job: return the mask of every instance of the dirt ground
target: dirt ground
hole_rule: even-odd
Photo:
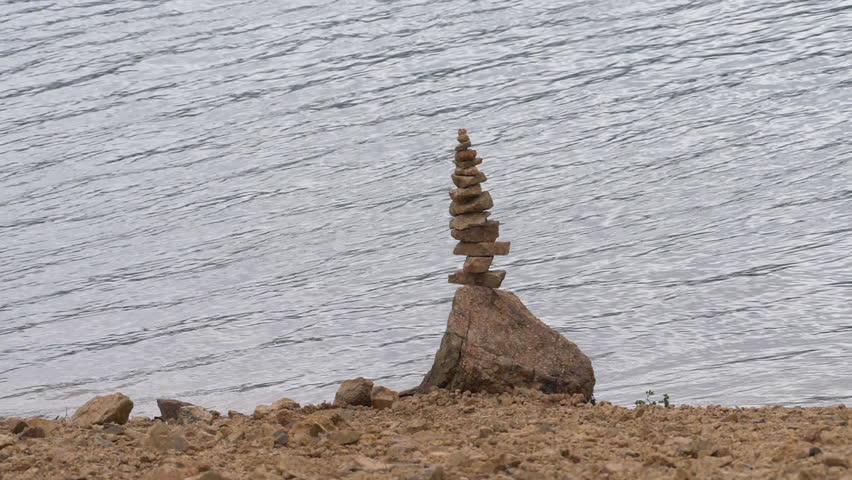
[[[133,416],[126,425],[77,426],[69,420],[9,419],[0,420],[0,479],[229,479],[334,478],[359,479],[643,479],[852,479],[852,433],[849,410],[843,406],[806,408],[733,408],[688,406],[624,408],[601,402],[594,406],[568,397],[525,391],[496,395],[440,391],[401,399],[384,409],[364,407],[336,408],[328,404],[300,407],[288,404],[258,409],[256,416],[233,413],[213,420],[179,425]]]

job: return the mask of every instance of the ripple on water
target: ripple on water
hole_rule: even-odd
[[[293,2],[98,2],[75,5],[0,4],[0,253],[0,414],[60,414],[97,393],[120,390],[137,400],[137,412],[151,414],[156,396],[176,396],[213,407],[245,409],[287,395],[306,402],[330,399],[339,380],[364,375],[395,388],[411,386],[429,368],[454,292],[443,278],[459,263],[446,230],[449,149],[455,127],[467,126],[482,156],[505,239],[513,241],[513,253],[498,263],[509,271],[505,287],[517,292],[533,311],[590,353],[598,373],[597,397],[628,405],[648,389],[669,393],[675,402],[729,404],[829,404],[852,399],[850,297],[852,105],[849,52],[852,7],[841,2],[570,2],[552,6],[507,1],[481,5],[452,0],[439,5],[409,1],[358,4]]]

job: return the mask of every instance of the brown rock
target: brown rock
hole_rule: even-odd
[[[487,181],[487,176],[481,172],[477,175],[473,176],[461,176],[453,174],[451,177],[455,185],[458,187],[464,188],[479,184]]]
[[[16,434],[20,433],[29,426],[23,419],[17,418],[8,418],[3,420],[3,428],[11,433]]]
[[[483,273],[467,273],[463,271],[458,271],[448,276],[448,282],[450,283],[466,285],[471,285],[490,288],[499,288],[505,278],[506,272],[501,270],[496,271],[491,271]]]
[[[374,385],[372,381],[362,377],[357,378],[344,381],[339,388],[335,396],[334,405],[341,406],[345,406],[350,405],[354,406],[358,405],[367,406],[371,406],[371,394]]]
[[[471,141],[470,140],[470,138],[468,134],[466,133],[462,134],[459,134],[457,137],[458,142],[462,143]]]
[[[491,212],[480,212],[478,213],[465,214],[454,217],[451,221],[449,225],[451,229],[458,230],[462,230],[477,226],[485,226],[487,219],[491,214]]]
[[[462,271],[465,273],[483,273],[487,272],[491,265],[494,257],[468,257],[465,261]]]
[[[479,243],[459,242],[454,249],[454,255],[479,256],[488,256],[507,255],[510,250],[510,242],[483,242]]]
[[[431,370],[424,379],[420,387],[423,390],[433,387],[455,390],[486,391],[496,392],[518,387],[535,389],[548,393],[581,393],[587,398],[591,398],[595,382],[594,374],[590,360],[577,346],[536,318],[523,304],[517,296],[510,292],[474,286],[465,286],[457,290],[445,334]]]
[[[455,162],[456,167],[464,169],[470,168],[478,165],[482,163],[482,158],[476,158],[476,159],[469,161],[460,162],[456,161]]]
[[[287,417],[286,411],[292,411],[300,408],[299,403],[289,398],[282,398],[270,405],[257,405],[253,414],[253,419],[260,420],[274,417],[280,423],[279,417]]]
[[[164,421],[177,420],[179,408],[186,406],[192,406],[192,404],[190,403],[174,399],[157,399],[157,405],[160,411],[160,416]]]
[[[480,174],[482,172],[475,166],[464,168],[458,167],[454,170],[453,174],[459,176],[475,176]]]
[[[186,440],[181,436],[177,434],[173,434],[165,423],[157,421],[149,429],[146,435],[142,441],[142,446],[147,449],[157,451],[164,451],[173,450],[182,452],[188,448]]]
[[[371,404],[374,409],[383,409],[391,407],[395,401],[399,400],[399,393],[382,386],[376,386],[371,393]]]
[[[332,432],[328,437],[329,440],[340,445],[348,445],[356,443],[359,441],[362,435],[361,433],[353,430],[340,430],[342,431]]]
[[[489,192],[483,192],[480,196],[472,198],[463,202],[453,201],[450,207],[450,213],[452,216],[456,216],[468,213],[476,213],[485,211],[493,207],[493,201]]]
[[[46,435],[45,431],[42,427],[35,426],[28,427],[19,434],[19,438],[44,438]]]
[[[481,186],[477,184],[471,187],[465,188],[461,188],[453,189],[450,193],[450,198],[455,201],[458,201],[479,196],[482,192]]]
[[[96,424],[114,423],[118,424],[122,424],[126,423],[133,408],[133,403],[130,398],[120,393],[116,393],[110,395],[100,396],[93,398],[77,409],[72,417],[72,421],[81,426],[90,426]]]
[[[460,151],[464,151],[468,149],[471,145],[471,142],[469,140],[461,142],[455,147],[455,151],[459,152]]]
[[[190,405],[186,406],[182,406],[178,411],[177,416],[177,424],[190,424],[201,423],[212,424],[214,420],[219,415],[216,415],[212,412],[202,407],[194,405]]]
[[[456,152],[455,157],[455,161],[460,162],[472,161],[476,158],[477,152],[476,150],[465,150],[463,151]]]
[[[486,242],[494,242],[499,236],[499,221],[487,221],[482,227],[473,227],[462,230],[452,230],[451,233],[452,237],[463,242],[479,243]]]

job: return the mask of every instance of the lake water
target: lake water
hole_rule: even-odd
[[[306,403],[332,399],[339,381],[361,375],[398,390],[416,385],[432,364],[456,288],[445,277],[462,264],[447,229],[452,149],[457,128],[467,127],[482,158],[503,240],[512,241],[512,253],[494,263],[509,272],[502,287],[514,291],[535,314],[579,345],[594,361],[597,399],[629,405],[650,388],[678,403],[824,405],[852,400],[852,3],[840,0],[790,1],[765,0],[523,1],[288,1],[113,0],[84,2],[2,2],[0,17],[0,415],[63,415],[94,395],[121,391],[136,400],[138,414],[156,414],[155,397],[175,397],[214,408],[244,410],[286,396]]]

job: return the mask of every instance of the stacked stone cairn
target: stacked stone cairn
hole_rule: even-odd
[[[487,219],[492,214],[488,210],[493,207],[493,201],[489,192],[482,190],[481,184],[487,180],[486,176],[476,167],[483,162],[471,148],[471,141],[466,129],[459,129],[458,134],[458,144],[455,148],[455,170],[451,177],[456,187],[450,193],[451,200],[450,213],[453,217],[450,222],[451,236],[459,241],[454,250],[454,255],[463,255],[467,257],[462,268],[449,276],[449,283],[499,288],[507,272],[501,270],[489,271],[495,255],[508,255],[511,242],[496,242],[499,232],[499,222]]]

